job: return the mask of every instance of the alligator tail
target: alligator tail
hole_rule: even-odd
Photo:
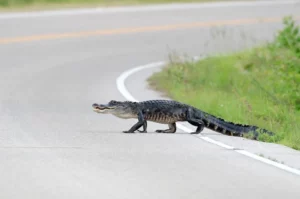
[[[269,135],[273,137],[274,133],[265,129],[260,128],[256,126],[251,125],[247,125],[230,122],[212,115],[205,113],[204,112],[205,117],[204,121],[205,127],[214,131],[216,131],[223,134],[235,136],[244,136],[244,134],[248,134],[253,133],[253,139],[257,140],[259,134],[264,133],[268,134]]]

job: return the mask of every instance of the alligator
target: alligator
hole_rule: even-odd
[[[149,100],[140,102],[128,101],[120,101],[112,100],[105,104],[98,104],[96,103],[92,104],[93,110],[98,113],[105,114],[111,114],[119,118],[126,119],[138,119],[138,121],[128,130],[123,131],[123,133],[133,133],[136,131],[143,133],[147,133],[147,121],[150,121],[162,124],[168,124],[169,128],[164,130],[159,129],[154,132],[161,133],[176,133],[176,122],[184,122],[186,121],[192,125],[197,127],[195,131],[190,134],[198,134],[202,132],[205,127],[212,130],[226,135],[243,137],[251,132],[253,133],[252,138],[257,139],[259,133],[266,133],[270,135],[274,135],[274,133],[256,126],[251,125],[247,125],[230,122],[198,109],[190,105],[173,100]],[[143,130],[138,130],[143,126]]]

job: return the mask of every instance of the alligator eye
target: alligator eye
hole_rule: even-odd
[[[111,104],[115,104],[117,102],[114,100],[112,100],[108,103]]]

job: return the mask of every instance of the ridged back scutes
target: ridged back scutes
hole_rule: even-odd
[[[175,108],[186,108],[187,106],[187,105],[176,101],[170,100],[146,100],[148,101],[144,101],[140,102],[141,106],[144,108],[155,108],[153,107],[161,109],[168,108],[170,109]]]
[[[189,105],[183,104],[183,103],[171,100],[150,100],[138,102],[130,101],[122,101],[112,100],[107,104],[110,105],[115,106],[119,105],[126,106],[131,106],[138,107],[149,108],[153,107],[160,108],[184,108],[188,106]]]

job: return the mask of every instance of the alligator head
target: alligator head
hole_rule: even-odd
[[[138,107],[134,104],[136,104],[135,102],[123,101],[125,102],[112,100],[107,104],[100,104],[94,103],[92,106],[94,111],[98,113],[107,114],[112,114],[118,117],[123,118],[136,118],[137,116],[137,109]]]

